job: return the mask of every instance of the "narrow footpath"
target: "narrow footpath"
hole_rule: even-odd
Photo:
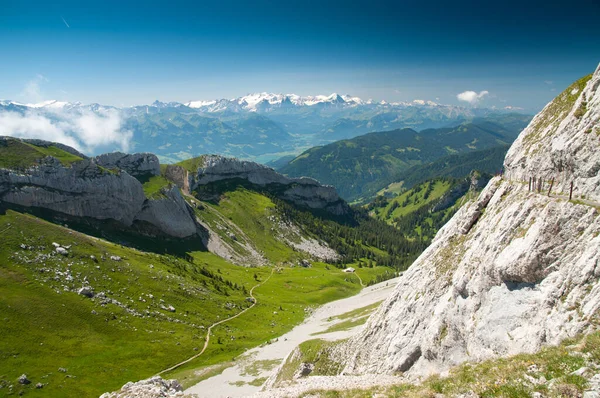
[[[279,366],[292,350],[302,342],[312,339],[338,340],[347,338],[359,332],[364,325],[357,326],[351,329],[324,333],[332,326],[342,320],[334,318],[349,312],[381,301],[387,298],[397,283],[398,277],[363,289],[357,295],[328,303],[320,307],[301,324],[269,344],[254,348],[246,352],[232,365],[219,374],[204,380],[186,390],[185,394],[196,394],[200,398],[231,398],[251,396],[258,393],[266,379],[274,374]]]
[[[161,371],[156,375],[160,375],[173,370],[199,357],[204,353],[207,348],[210,341],[211,332],[213,328],[217,326],[232,320],[242,315],[246,312],[253,308],[257,303],[257,299],[253,295],[254,289],[264,284],[270,279],[274,272],[276,268],[273,268],[270,275],[265,280],[251,288],[249,295],[253,300],[253,302],[251,306],[236,314],[228,318],[212,324],[208,329],[207,332],[204,345],[201,351],[193,356],[181,362],[176,364],[171,367]]]

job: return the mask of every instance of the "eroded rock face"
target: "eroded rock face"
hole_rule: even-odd
[[[536,128],[536,123],[543,118],[550,106],[537,116],[517,140],[506,156],[506,176],[493,178],[475,201],[463,207],[438,233],[430,246],[403,275],[393,294],[385,301],[368,321],[363,332],[340,349],[339,355],[347,363],[344,373],[386,373],[405,372],[411,376],[442,372],[464,361],[477,361],[499,356],[538,351],[545,344],[555,344],[568,337],[591,330],[597,322],[600,306],[600,205],[592,199],[600,197],[597,168],[600,163],[600,143],[595,132],[585,132],[590,127],[599,128],[600,110],[599,92],[600,74],[599,68],[565,113],[565,120],[555,120],[556,129]],[[566,176],[575,180],[580,193],[585,193],[588,203],[570,202],[562,196],[531,192],[525,179],[531,172],[546,178]],[[585,114],[579,111],[584,95],[587,101]],[[541,134],[539,141],[529,142],[527,136]],[[558,159],[562,159],[561,167],[557,166]]]
[[[197,233],[197,224],[185,201],[176,187],[165,188],[162,197],[151,199],[146,198],[142,184],[125,169],[118,171],[110,171],[96,163],[96,159],[100,159],[106,167],[127,167],[131,172],[141,176],[160,172],[158,160],[154,155],[143,154],[125,155],[117,153],[99,156],[95,159],[85,158],[68,166],[63,165],[54,157],[46,157],[37,165],[21,171],[0,168],[0,201],[21,207],[47,209],[70,216],[91,218],[98,220],[114,220],[126,227],[132,227],[136,221],[143,221],[153,225],[152,230],[158,234],[181,238],[192,236]]]
[[[156,176],[160,174],[160,162],[156,155],[148,153],[127,154],[119,152],[112,152],[114,153],[103,154],[94,158],[96,164],[108,168],[117,168],[125,171],[132,176],[137,177]]]
[[[600,65],[585,85],[575,83],[551,102],[536,116],[525,130],[521,133],[508,152],[505,161],[506,174],[512,179],[528,181],[530,177],[541,178],[546,181],[545,190],[548,191],[548,181],[554,179],[553,192],[569,193],[571,181],[573,182],[577,196],[600,201],[600,158],[598,152],[600,144]]]
[[[168,235],[182,238],[195,234],[197,227],[193,213],[188,206],[177,187],[174,186],[169,189],[164,191],[164,197],[146,201],[140,213],[136,216],[136,220],[146,221],[154,225]]]
[[[45,208],[72,216],[83,217],[89,217],[101,220],[113,219],[127,226],[131,226],[132,222],[146,200],[142,186],[135,178],[126,173],[114,174],[101,169],[91,159],[85,159],[74,163],[69,167],[64,167],[56,158],[48,157],[41,161],[39,166],[31,167],[25,173],[6,169],[0,169],[0,199],[8,203],[29,207]]]
[[[205,157],[202,167],[199,167],[197,172],[193,179],[191,189],[204,185],[219,181],[238,178],[260,186],[270,186],[277,187],[281,198],[289,201],[295,204],[313,209],[322,209],[337,215],[345,214],[348,210],[348,206],[338,195],[334,187],[322,185],[314,179],[305,177],[299,178],[289,178],[268,167],[252,162],[218,156],[211,155]]]

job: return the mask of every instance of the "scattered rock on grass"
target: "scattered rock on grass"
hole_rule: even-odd
[[[78,294],[89,298],[92,298],[94,295],[93,291],[91,287],[83,287],[78,290]]]
[[[31,381],[27,378],[26,374],[22,374],[18,379],[18,382],[21,384],[26,385],[31,383]]]

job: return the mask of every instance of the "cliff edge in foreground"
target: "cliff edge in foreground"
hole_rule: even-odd
[[[402,372],[415,375],[425,375],[444,371],[464,361],[476,361],[523,352],[535,352],[544,345],[559,343],[564,338],[593,330],[599,322],[600,296],[600,176],[600,66],[595,73],[576,82],[545,107],[522,133],[508,152],[505,162],[505,176],[492,179],[476,201],[462,208],[439,232],[430,246],[402,277],[394,292],[372,316],[361,333],[342,348],[346,374]],[[571,182],[574,187],[573,200],[569,200]]]

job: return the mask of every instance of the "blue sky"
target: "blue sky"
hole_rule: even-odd
[[[421,99],[458,104],[457,94],[466,90],[490,92],[479,105],[486,106],[518,106],[537,110],[575,79],[592,72],[600,61],[600,2],[596,0],[574,0],[569,2],[503,1],[492,4],[482,1],[303,1],[150,1],[143,3],[105,1],[89,2],[43,1],[14,2],[0,0],[0,98],[29,102],[52,99],[120,105],[144,104],[154,100],[177,101],[235,97],[258,91],[296,93],[300,95],[338,93],[390,101]]]

